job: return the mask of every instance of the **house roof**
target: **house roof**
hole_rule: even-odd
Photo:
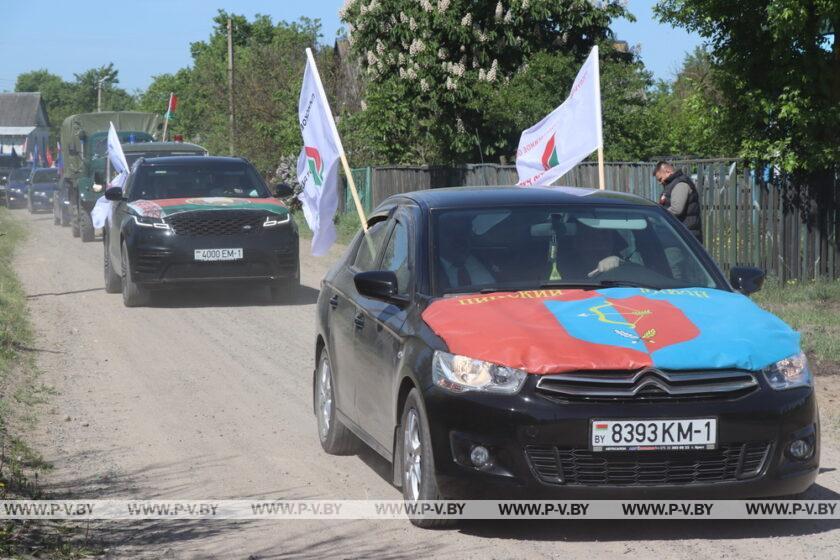
[[[43,103],[40,92],[28,92],[24,93],[0,93],[0,127],[28,127],[49,126],[48,118]]]

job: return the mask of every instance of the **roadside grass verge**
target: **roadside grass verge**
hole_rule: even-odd
[[[357,213],[354,211],[345,213],[337,213],[334,222],[336,224],[337,236],[336,243],[343,245],[348,245],[360,228],[360,221]],[[294,210],[292,214],[293,218],[298,225],[300,236],[308,239],[312,237],[312,232],[309,228],[304,217],[302,210]]]
[[[777,315],[802,334],[802,347],[809,357],[816,360],[820,373],[840,373],[840,281],[793,282],[783,283],[769,278],[763,289],[753,296],[756,303]]]
[[[12,261],[15,249],[24,240],[26,232],[21,223],[12,219],[8,209],[0,208],[0,500],[41,499],[45,497],[39,485],[39,476],[52,468],[27,444],[25,435],[35,427],[41,407],[51,395],[51,390],[39,382],[31,347],[33,336],[29,321],[25,293],[14,271]],[[36,549],[39,557],[59,558],[75,558],[87,555],[89,551],[76,540],[77,527],[36,521],[2,521],[0,525],[0,554],[3,558],[26,556]]]

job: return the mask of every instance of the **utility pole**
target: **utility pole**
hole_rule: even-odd
[[[104,79],[103,77],[102,79],[98,80],[97,83],[97,112],[101,112],[101,100],[102,86]]]
[[[229,16],[227,23],[228,68],[228,94],[229,116],[229,153],[232,157],[235,152],[234,119],[234,94],[233,90],[234,74],[233,52],[232,33],[232,20]]]

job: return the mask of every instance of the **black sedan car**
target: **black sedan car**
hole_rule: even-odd
[[[27,207],[30,213],[38,211],[49,211],[53,209],[53,196],[58,187],[59,174],[57,169],[53,168],[37,168],[32,171],[26,197]]]
[[[764,273],[752,268],[734,268],[728,282],[699,243],[667,212],[657,205],[627,194],[568,188],[464,188],[432,190],[391,197],[374,212],[366,235],[360,234],[323,280],[319,299],[313,395],[320,442],[327,453],[348,453],[359,439],[393,463],[393,479],[408,501],[447,498],[592,498],[618,496],[731,498],[787,495],[802,492],[813,483],[818,470],[819,421],[811,374],[796,333],[781,320],[759,308],[745,295],[760,288]]]
[[[5,192],[5,203],[8,208],[18,208],[23,207],[26,203],[30,177],[32,169],[31,164],[10,171],[7,182]]]
[[[117,187],[107,189],[105,195],[111,206],[104,232],[104,266],[105,288],[109,293],[122,292],[125,306],[146,305],[152,290],[201,282],[237,282],[260,283],[269,286],[273,299],[281,300],[295,293],[299,285],[298,231],[287,207],[271,194],[256,170],[247,160],[240,158],[187,156],[140,159],[133,166],[124,190]],[[278,197],[289,194],[278,187]]]

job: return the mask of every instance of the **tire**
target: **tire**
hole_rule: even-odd
[[[66,227],[70,225],[70,219],[68,215],[68,212],[60,200],[59,205],[59,217],[61,227]]]
[[[95,240],[95,230],[92,223],[92,219],[90,215],[87,211],[80,209],[80,215],[79,219],[80,225],[80,234],[82,242],[87,243]]]
[[[412,389],[408,395],[402,413],[400,428],[400,444],[396,451],[402,454],[401,467],[403,498],[406,503],[415,503],[420,501],[445,499],[440,494],[434,474],[434,460],[426,413],[418,389]],[[452,526],[455,520],[411,517],[412,524],[421,528],[442,528]]]
[[[135,307],[147,305],[150,300],[150,293],[148,289],[141,286],[132,280],[130,264],[128,260],[128,250],[124,241],[121,246],[121,278],[123,302],[126,307]]]
[[[352,454],[357,450],[359,441],[351,431],[338,420],[336,413],[331,364],[326,347],[321,352],[315,374],[313,390],[313,406],[317,420],[319,440],[325,452],[332,455],[347,455]]]
[[[300,280],[298,276],[293,278],[288,278],[275,281],[269,286],[271,300],[275,303],[281,303],[289,301],[294,301],[300,289]]]
[[[80,217],[77,215],[76,217],[70,216],[70,220],[71,233],[74,238],[80,237],[80,232],[79,223]]]
[[[34,214],[34,211],[31,200],[28,196],[27,199],[27,209],[29,214]]]
[[[122,277],[113,270],[113,264],[110,258],[109,249],[109,241],[108,243],[107,235],[103,240],[103,261],[104,285],[106,293],[114,294],[122,292]]]
[[[61,225],[60,210],[60,208],[57,213],[57,211],[55,201],[53,204],[53,224],[57,226]]]

